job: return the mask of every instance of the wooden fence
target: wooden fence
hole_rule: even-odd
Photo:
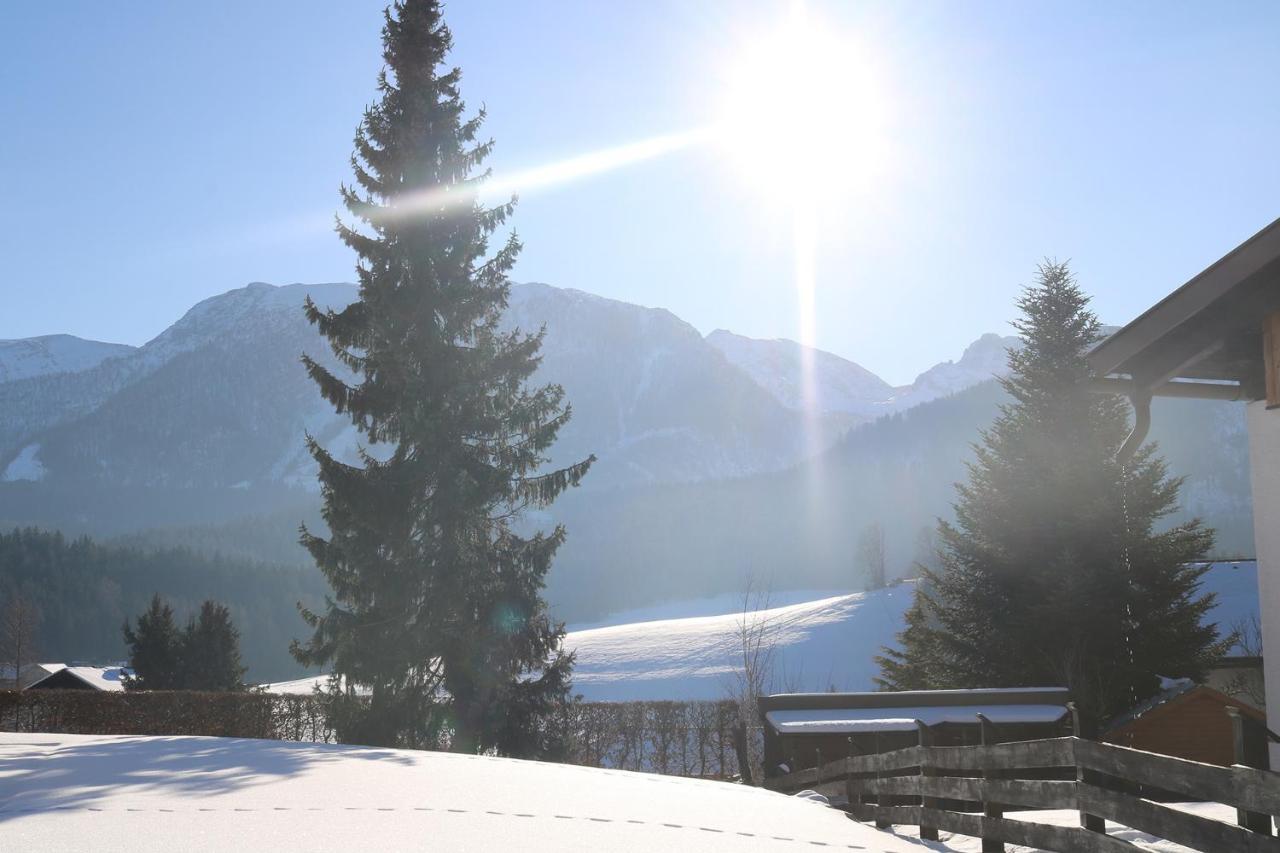
[[[921,838],[936,840],[939,830],[983,839],[983,851],[1003,851],[1005,842],[1049,850],[1107,853],[1140,849],[1127,841],[1105,834],[1105,819],[1199,851],[1280,852],[1280,839],[1271,836],[1271,816],[1280,814],[1280,774],[1244,766],[1220,767],[1073,737],[972,746],[942,747],[928,745],[927,730],[922,728],[922,744],[886,753],[851,757],[767,780],[766,786],[786,793],[810,788],[826,794],[845,794],[852,817],[886,827],[894,824],[919,826]],[[1199,816],[1138,795],[1165,792],[1187,800],[1222,803],[1237,808],[1237,825]],[[1067,809],[1080,811],[1080,826],[1062,826],[1003,817],[1005,810]]]

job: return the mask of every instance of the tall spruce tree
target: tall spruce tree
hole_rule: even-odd
[[[229,608],[217,602],[208,600],[203,603],[199,614],[190,621],[182,637],[181,650],[181,666],[183,673],[183,685],[185,689],[207,691],[234,691],[244,689],[243,677],[246,669],[241,662],[239,647],[239,633],[232,623]]]
[[[1026,345],[1008,356],[1012,375],[1001,381],[1012,399],[975,448],[967,484],[957,485],[956,522],[939,524],[940,570],[926,571],[896,648],[880,657],[882,687],[892,689],[998,687],[1066,684],[1086,710],[1105,719],[1157,691],[1159,676],[1201,677],[1226,648],[1215,626],[1203,622],[1214,598],[1198,592],[1213,534],[1197,521],[1156,529],[1175,507],[1181,480],[1170,477],[1153,444],[1146,444],[1124,465],[1114,455],[1130,430],[1126,403],[1118,397],[1087,392],[1085,351],[1100,337],[1100,325],[1065,264],[1045,263],[1018,303],[1023,316],[1015,325]]]
[[[125,642],[129,649],[129,659],[132,676],[126,680],[126,688],[131,689],[160,690],[174,690],[183,688],[184,672],[182,664],[182,637],[176,625],[172,608],[159,594],[154,594],[146,611],[137,617],[136,631],[127,620],[122,629]]]
[[[547,472],[547,451],[571,413],[559,386],[528,387],[543,335],[499,330],[509,291],[508,274],[520,246],[514,235],[490,256],[488,238],[506,221],[515,201],[485,208],[476,197],[488,171],[476,173],[493,143],[476,139],[485,113],[465,119],[457,69],[444,65],[452,40],[435,0],[403,0],[386,11],[378,102],[367,109],[356,135],[353,162],[356,186],[341,189],[345,206],[363,226],[337,225],[340,236],[358,255],[359,299],[341,311],[323,311],[309,301],[305,309],[352,375],[337,375],[308,357],[303,362],[325,396],[371,443],[357,465],[344,464],[308,437],[318,467],[329,538],[302,529],[302,539],[333,588],[323,612],[302,611],[314,633],[293,652],[306,666],[331,665],[334,715],[343,739],[374,744],[433,748],[446,736],[453,749],[538,756],[552,741],[543,720],[567,695],[573,657],[562,652],[563,626],[551,622],[540,592],[565,529],[525,536],[513,526],[524,508],[545,506],[584,475],[594,458]],[[354,700],[358,690],[369,693],[368,705]]]

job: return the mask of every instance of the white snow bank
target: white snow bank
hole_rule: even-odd
[[[174,851],[391,850],[651,851],[655,850],[800,851],[822,846],[869,851],[917,851],[918,844],[850,821],[843,813],[785,795],[726,783],[474,756],[236,739],[177,737],[122,737],[0,733],[0,847],[16,850]]]

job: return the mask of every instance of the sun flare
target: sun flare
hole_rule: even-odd
[[[743,178],[774,200],[807,204],[838,197],[859,187],[885,166],[885,96],[868,52],[855,38],[814,19],[803,2],[794,2],[786,19],[773,29],[743,40],[734,58],[723,67],[724,95],[715,133],[721,148]]]

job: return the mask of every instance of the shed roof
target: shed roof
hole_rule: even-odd
[[[74,665],[64,667],[28,685],[26,689],[47,689],[63,686],[75,687],[75,684],[66,684],[66,680],[73,679],[91,689],[115,692],[124,690],[124,678],[130,674],[127,668],[116,666],[105,667]]]
[[[1065,704],[978,704],[941,706],[908,706],[887,708],[782,710],[766,712],[765,719],[778,734],[850,734],[864,732],[915,731],[920,723],[929,726],[944,724],[979,724],[977,715],[981,714],[995,724],[1051,724],[1061,720],[1070,712]]]
[[[931,726],[945,723],[978,725],[978,713],[995,723],[1055,723],[1068,714],[1069,690],[1061,687],[1033,687],[916,691],[887,691],[856,693],[781,694],[760,697],[759,706],[769,727],[780,734],[849,734],[860,732],[914,731],[919,723]]]
[[[1262,398],[1262,317],[1280,309],[1280,218],[1241,244],[1101,343],[1088,356],[1097,377],[1128,376],[1140,387],[1155,388],[1176,379],[1240,384],[1243,398]]]

